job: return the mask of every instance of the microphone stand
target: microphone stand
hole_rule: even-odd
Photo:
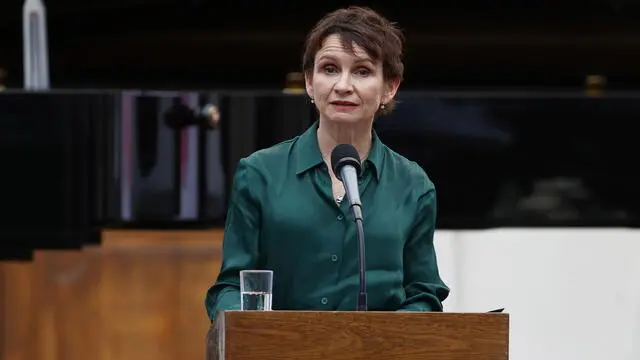
[[[359,253],[358,256],[359,278],[359,291],[357,301],[357,306],[356,311],[367,311],[368,306],[367,303],[366,280],[365,248],[365,241],[363,219],[361,208],[359,204],[353,204],[351,207],[355,220],[357,230],[358,248]]]

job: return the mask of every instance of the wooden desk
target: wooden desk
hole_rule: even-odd
[[[101,246],[69,251],[37,251],[32,262],[0,262],[0,360],[58,360],[115,359],[122,360],[203,359],[205,339],[209,324],[204,306],[205,292],[215,279],[220,268],[222,231],[217,229],[197,231],[153,231],[115,230],[105,231]]]

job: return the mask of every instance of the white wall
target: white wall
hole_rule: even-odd
[[[482,231],[441,231],[436,234],[436,244],[442,277],[452,289],[451,297],[445,301],[445,312],[481,312],[504,307],[511,317],[510,346],[510,360],[640,360],[640,231],[620,229],[501,229]]]

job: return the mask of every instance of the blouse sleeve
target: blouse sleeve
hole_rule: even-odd
[[[213,321],[218,311],[229,310],[240,310],[240,294],[239,271],[256,268],[258,257],[258,242],[260,234],[260,212],[259,199],[252,188],[256,186],[255,175],[255,170],[248,164],[246,159],[241,159],[236,171],[225,225],[222,251],[222,263],[218,277],[214,285],[208,290],[205,301],[205,305],[209,318]]]
[[[411,234],[404,248],[404,287],[406,295],[406,300],[399,311],[443,311],[442,302],[448,297],[449,289],[440,278],[435,250],[433,242],[436,222],[436,210],[437,210],[435,189],[432,187],[419,197],[417,205],[417,213]]]

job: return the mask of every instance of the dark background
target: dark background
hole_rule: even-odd
[[[345,2],[274,2],[182,0],[88,1],[58,0],[48,6],[52,81],[55,87],[214,88],[265,88],[282,86],[285,73],[299,70],[304,35],[324,13],[345,5]],[[637,0],[578,1],[511,0],[499,1],[451,1],[415,2],[402,1],[367,3],[404,27],[407,38],[407,71],[404,89],[492,87],[582,87],[586,74],[605,74],[611,87],[629,89],[640,82],[640,4]],[[21,86],[21,3],[5,4],[0,12],[0,43],[3,49],[0,64],[10,71],[8,85]]]
[[[21,4],[16,1],[0,5],[0,68],[7,69],[6,91],[0,94],[0,164],[3,174],[2,237],[19,242],[18,252],[51,243],[61,247],[96,241],[101,226],[142,228],[222,226],[234,167],[240,157],[299,134],[316,119],[313,107],[303,95],[292,96],[281,94],[287,72],[299,71],[305,33],[323,14],[346,4],[325,2],[293,3],[235,1],[227,3],[208,1],[87,1],[59,0],[48,5],[49,50],[52,91],[35,94],[22,91]],[[439,228],[456,229],[547,226],[640,226],[637,126],[640,109],[640,1],[455,1],[426,3],[393,1],[393,5],[369,4],[403,27],[407,38],[405,81],[399,94],[400,105],[393,115],[376,120],[375,128],[385,144],[419,163],[434,181],[438,190]],[[139,134],[135,139],[141,173],[152,173],[162,162],[181,168],[179,151],[159,156],[162,146],[181,149],[184,129],[197,128],[200,142],[216,141],[221,165],[211,165],[212,153],[201,144],[197,191],[200,202],[196,218],[176,219],[181,187],[177,171],[151,180],[171,184],[158,190],[145,175],[135,180],[134,218],[124,219],[120,211],[123,191],[118,167],[124,152],[121,127],[128,120]],[[199,107],[212,100],[221,109],[221,126],[212,127],[200,122],[168,124],[162,102],[190,93],[200,97]],[[125,89],[175,90],[171,92],[135,95],[134,108],[124,110]],[[596,89],[584,87],[588,75],[599,75],[606,81]],[[214,192],[204,186],[212,176],[225,183],[223,191]],[[173,132],[171,139],[158,144],[161,132]]]

